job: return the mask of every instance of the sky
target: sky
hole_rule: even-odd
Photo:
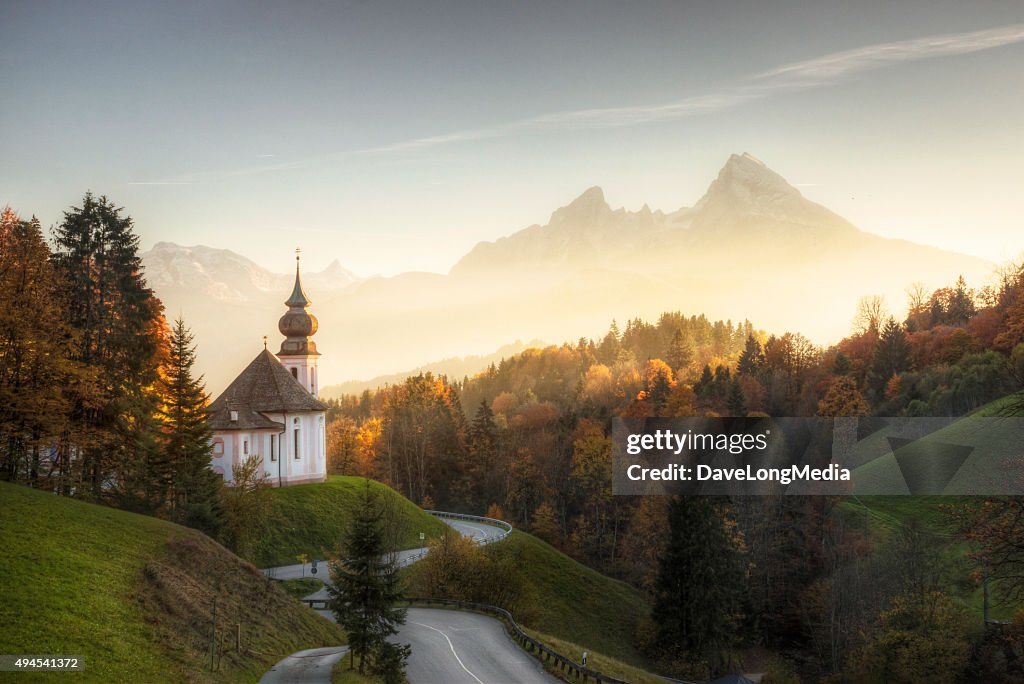
[[[542,222],[588,187],[599,184],[613,207],[673,210],[695,203],[731,153],[750,152],[821,203],[870,232],[939,246],[1001,262],[1024,253],[1019,196],[1024,183],[1024,2],[1006,1],[898,0],[875,1],[497,2],[64,2],[4,0],[0,4],[0,80],[7,96],[0,110],[0,203],[52,226],[88,190],[108,196],[133,217],[145,250],[160,240],[232,249],[275,271],[286,272],[299,245],[308,268],[318,270],[335,259],[360,276],[418,270],[445,272],[475,244]]]

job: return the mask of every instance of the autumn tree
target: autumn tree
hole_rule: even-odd
[[[66,462],[44,464],[43,453],[69,431],[68,413],[71,409],[65,387],[91,388],[92,378],[80,365],[71,361],[73,336],[66,322],[63,295],[49,260],[49,253],[38,220],[23,221],[9,207],[0,214],[0,478],[36,484],[55,467],[59,469]]]
[[[839,376],[832,381],[826,394],[818,404],[817,415],[827,417],[856,416],[865,416],[870,414],[870,407],[867,401],[859,391],[852,378],[845,376]]]
[[[856,681],[880,681],[911,684],[917,682],[953,683],[958,681],[968,662],[970,645],[967,635],[967,622],[962,609],[949,597],[936,591],[922,596],[900,596],[893,601],[892,606],[881,614],[865,645],[852,654],[847,663],[847,673]]]

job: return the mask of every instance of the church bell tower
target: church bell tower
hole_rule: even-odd
[[[319,355],[315,342],[310,339],[318,330],[318,320],[307,310],[311,303],[302,288],[299,269],[300,250],[296,249],[296,270],[295,281],[292,293],[285,303],[289,310],[279,319],[279,330],[285,337],[277,356],[280,362],[311,395],[318,397],[318,378],[317,367]]]

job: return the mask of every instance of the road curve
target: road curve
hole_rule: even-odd
[[[541,664],[518,647],[507,634],[502,623],[495,618],[474,613],[440,609],[408,608],[406,623],[391,641],[412,644],[412,653],[407,664],[407,678],[414,684],[507,684],[513,682],[521,684],[556,684],[558,680],[543,670]]]
[[[411,644],[412,651],[407,663],[406,672],[408,681],[413,684],[556,684],[560,681],[545,671],[539,661],[524,652],[508,635],[500,621],[492,617],[475,613],[441,609],[408,608],[405,623],[390,641]],[[333,620],[333,614],[329,611],[317,610],[322,616]]]
[[[347,646],[309,649],[292,654],[283,659],[261,677],[258,684],[330,684],[332,670],[334,666],[349,650]]]
[[[545,672],[539,662],[520,649],[507,634],[502,623],[494,618],[473,613],[439,609],[409,608],[406,622],[392,641],[411,644],[412,650],[407,667],[407,679],[414,684],[505,684],[510,682],[554,684],[559,681]],[[306,650],[286,657],[260,679],[260,684],[282,684],[288,682],[306,682],[329,683],[331,668],[348,651],[347,646]],[[502,537],[506,531],[489,524],[441,518],[461,534],[472,538],[479,544],[485,544]],[[296,565],[264,569],[268,576],[283,579],[314,576],[324,580],[329,578],[327,566],[323,563],[317,575],[310,574],[310,566]],[[398,565],[407,566],[425,556],[426,548],[397,552]],[[326,587],[305,598],[328,598]],[[328,619],[335,619],[330,611],[317,610]]]

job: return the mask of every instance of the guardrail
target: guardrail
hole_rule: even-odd
[[[481,544],[487,544],[499,541],[504,539],[511,533],[513,529],[512,525],[502,520],[479,516],[424,509],[425,512],[436,517],[486,524],[503,530],[503,533],[499,536],[481,540]]]
[[[442,605],[480,612],[497,616],[507,627],[510,635],[524,650],[534,655],[543,662],[569,675],[574,675],[585,683],[591,679],[597,684],[631,684],[624,680],[618,679],[589,668],[550,648],[528,634],[518,625],[510,612],[495,606],[449,599],[409,597],[404,601],[411,604]]]

